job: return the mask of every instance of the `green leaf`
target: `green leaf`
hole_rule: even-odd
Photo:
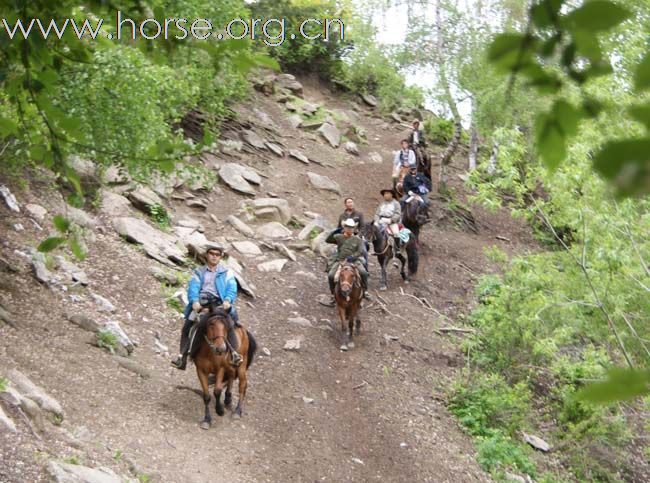
[[[647,52],[645,56],[639,64],[636,69],[634,77],[634,81],[635,89],[639,91],[645,90],[650,88],[650,52]]]
[[[631,17],[631,12],[624,8],[612,2],[605,0],[595,0],[586,3],[580,7],[574,10],[566,16],[565,22],[568,27],[573,30],[581,30],[594,33],[608,30],[618,25],[627,19]]]
[[[637,397],[650,394],[650,371],[646,370],[618,369],[613,369],[608,372],[608,377],[605,381],[591,384],[582,389],[577,393],[577,397],[582,400],[599,403],[608,403],[631,400]]]
[[[543,0],[532,6],[530,12],[531,18],[535,26],[541,29],[554,24],[557,18],[558,12],[565,0]]]
[[[16,134],[18,130],[17,124],[13,121],[7,118],[0,116],[0,137],[4,137],[12,134]]]
[[[594,168],[607,179],[613,182],[617,189],[619,196],[625,196],[640,195],[650,193],[650,138],[609,141],[594,158]]]
[[[559,164],[566,156],[566,140],[560,127],[551,114],[541,113],[536,120],[536,140],[538,151],[547,167],[551,170],[555,170]]]
[[[56,228],[59,232],[63,234],[68,232],[70,228],[70,221],[63,216],[61,215],[56,215],[53,220],[53,222]]]
[[[84,250],[77,237],[73,236],[68,240],[68,245],[73,254],[78,260],[82,261],[86,259],[86,254]]]
[[[497,35],[488,48],[488,60],[497,67],[502,69],[509,70],[532,63],[532,56],[536,43],[536,39],[532,37],[517,33],[506,33]]]
[[[40,252],[49,252],[56,248],[62,244],[67,240],[61,237],[50,237],[40,243],[37,249]]]
[[[650,104],[643,105],[636,105],[629,107],[628,111],[633,118],[641,123],[645,125],[646,128],[650,130]]]
[[[584,116],[582,110],[577,108],[574,106],[563,100],[558,100],[553,107],[553,115],[562,132],[563,137],[567,138],[577,135],[578,125],[580,121]]]

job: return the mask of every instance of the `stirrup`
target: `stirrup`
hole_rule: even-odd
[[[241,356],[237,351],[231,350],[231,361],[232,365],[237,366],[238,366],[243,362],[243,358]]]

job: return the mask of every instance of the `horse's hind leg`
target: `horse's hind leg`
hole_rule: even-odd
[[[210,396],[208,386],[208,374],[206,373],[197,366],[197,374],[202,387],[203,397],[205,407],[205,411],[204,418],[200,425],[201,428],[206,430],[210,428],[212,418],[210,414],[209,407],[211,397]]]
[[[406,273],[405,268],[406,260],[402,254],[397,254],[396,256],[399,260],[401,264],[400,274],[402,278],[407,284],[410,283],[410,278],[408,274]]]
[[[338,313],[340,321],[341,328],[341,340],[340,351],[347,351],[348,349],[349,337],[347,333],[346,324],[346,309],[339,306],[338,309]]]
[[[357,317],[356,320],[356,326],[355,335],[359,336],[360,335],[361,327],[361,321],[359,317]]]
[[[352,314],[348,314],[348,335],[349,339],[348,346],[351,349],[355,347],[355,344],[353,340],[354,315]]]
[[[383,291],[387,290],[387,269],[386,271],[387,258],[384,259],[384,260],[380,262],[381,275],[380,284],[379,290]]]
[[[247,387],[247,375],[245,366],[243,364],[238,367],[238,374],[239,384],[238,382],[239,396],[238,403],[234,413],[233,417],[238,419],[241,418],[243,411],[243,405],[246,393]]]
[[[232,386],[233,380],[232,378],[228,380],[225,395],[224,404],[226,408],[230,409],[232,404]]]
[[[215,385],[214,393],[215,397],[215,407],[216,413],[220,416],[224,416],[225,412],[224,408],[221,402],[221,395],[223,387],[224,372],[224,368],[219,368],[217,374]]]

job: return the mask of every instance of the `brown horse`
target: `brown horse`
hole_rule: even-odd
[[[401,167],[395,186],[396,198],[398,201],[404,195],[403,184],[404,179],[406,175],[407,175],[409,171],[409,167],[407,166],[405,167]]]
[[[339,317],[341,325],[341,343],[340,350],[346,351],[350,348],[354,348],[353,335],[353,328],[356,321],[356,335],[359,335],[361,322],[358,316],[363,295],[360,275],[353,263],[342,263],[338,275],[338,280],[335,289],[335,298]]]
[[[209,429],[212,420],[209,409],[211,397],[209,393],[209,375],[213,373],[216,377],[214,391],[216,413],[220,416],[225,415],[224,406],[230,409],[232,401],[232,384],[235,379],[239,379],[239,400],[233,415],[237,418],[241,417],[247,386],[247,371],[252,363],[257,347],[257,343],[250,332],[241,327],[230,328],[232,322],[228,314],[221,307],[211,311],[206,320],[200,322],[192,339],[197,342],[193,344],[191,355],[196,367],[198,377],[201,385],[205,407],[205,415],[201,425],[201,429]],[[236,330],[238,340],[238,351],[242,358],[242,362],[237,368],[231,364],[231,356],[228,351],[227,340],[228,330]],[[220,401],[224,383],[226,387],[224,405]]]

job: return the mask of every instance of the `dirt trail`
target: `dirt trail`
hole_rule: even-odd
[[[182,320],[165,306],[160,286],[147,272],[156,263],[112,233],[108,219],[100,220],[109,228],[99,231],[83,266],[92,282],[91,289],[111,299],[119,309],[115,317],[140,344],[131,358],[152,375],[147,380],[119,367],[111,355],[88,344],[88,335],[65,321],[65,310],[94,315],[91,301],[71,302],[68,295],[36,285],[27,268],[3,294],[3,302],[19,311],[29,327],[20,332],[1,327],[0,366],[20,368],[62,402],[67,414],[63,427],[75,437],[51,430],[39,442],[23,429],[14,440],[0,444],[2,461],[15,461],[11,469],[0,470],[1,481],[34,481],[46,478],[43,468],[48,458],[78,453],[82,464],[111,466],[119,474],[144,474],[163,482],[406,481],[462,482],[490,480],[477,464],[472,444],[445,408],[444,387],[464,364],[455,337],[440,337],[432,329],[450,323],[399,291],[426,297],[439,311],[454,320],[470,309],[476,277],[487,269],[482,247],[498,244],[508,252],[522,251],[533,244],[527,231],[504,214],[491,215],[475,209],[480,235],[463,232],[444,219],[426,227],[422,235],[423,250],[417,282],[403,286],[395,269],[390,271],[388,292],[382,294],[392,309],[406,320],[386,316],[374,302],[362,312],[363,333],[353,351],[341,354],[330,326],[335,310],[317,304],[316,297],[327,290],[323,263],[312,254],[302,253],[279,274],[265,274],[255,271],[256,260],[240,257],[259,296],[249,304],[243,296],[237,301],[241,317],[271,356],[259,354],[250,372],[248,398],[243,419],[217,418],[208,432],[198,428],[204,405],[192,389],[199,388],[192,364],[185,373],[170,368],[169,358],[158,355],[152,350],[154,333],[175,353]],[[359,208],[370,218],[379,199],[378,190],[390,182],[390,157],[406,130],[363,112],[359,119],[370,141],[357,158],[326,146],[310,134],[289,128],[281,105],[256,94],[253,104],[268,113],[282,128],[285,146],[297,148],[333,167],[310,165],[308,169],[338,181],[345,195],[355,196]],[[269,165],[267,154],[241,160],[266,174],[265,189],[287,198],[297,213],[306,208],[334,220],[343,205],[340,197],[316,192],[305,183],[303,166],[294,160],[274,158]],[[236,209],[241,197],[227,191],[212,202],[207,211],[222,220]],[[2,228],[7,236],[1,251],[4,257],[15,257],[12,252],[30,242],[7,229],[14,215],[7,217]],[[350,104],[306,85],[306,98],[347,110]],[[26,202],[47,203],[47,194],[34,189],[19,196]],[[303,337],[300,352],[282,351],[286,339]],[[371,292],[376,293],[378,269],[371,256]],[[309,319],[313,327],[303,327],[286,320],[297,315]],[[379,152],[385,161],[379,165],[368,162],[368,152]],[[196,214],[180,203],[173,204],[175,215]],[[224,234],[214,226],[207,226],[208,239]],[[242,238],[228,227],[225,234],[232,239]],[[497,241],[496,234],[511,239],[511,244]],[[42,235],[28,232],[33,243]],[[452,169],[452,183],[461,189]],[[441,205],[434,201],[434,218]]]

